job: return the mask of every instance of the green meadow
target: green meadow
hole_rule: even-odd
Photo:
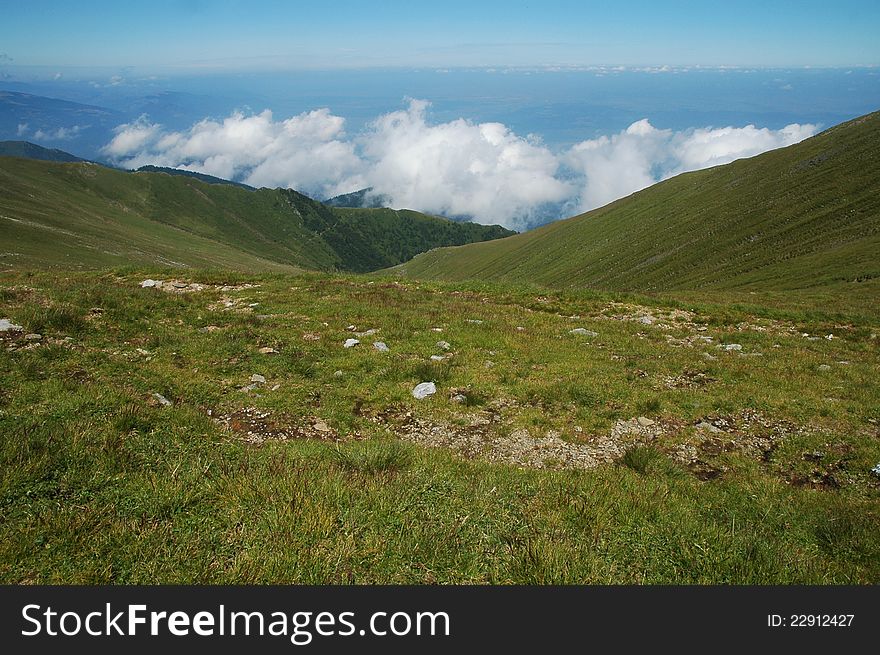
[[[880,479],[871,471],[880,461],[877,307],[824,304],[823,296],[698,293],[677,297],[501,285],[412,281],[398,277],[118,268],[100,271],[10,271],[0,275],[0,316],[23,329],[0,332],[0,581],[7,583],[532,583],[865,584],[880,581]],[[420,400],[411,393],[420,382],[434,382],[436,393]],[[146,278],[162,280],[160,287],[141,288]]]

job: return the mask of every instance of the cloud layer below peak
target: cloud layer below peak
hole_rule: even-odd
[[[167,131],[144,116],[140,120],[119,126],[103,153],[119,164],[133,169],[148,164],[197,171],[257,186],[295,188],[320,199],[368,187],[390,200],[391,206],[453,216],[469,216],[482,223],[497,223],[519,230],[553,218],[597,207],[679,173],[717,165],[795,143],[818,132],[817,124],[791,124],[777,131],[753,126],[692,129],[678,132],[654,128],[646,118],[613,135],[585,140],[560,153],[554,153],[533,136],[519,136],[501,123],[476,123],[463,119],[434,124],[428,121],[429,102],[410,99],[405,109],[378,116],[360,135],[346,135],[344,119],[323,108],[278,121],[269,110],[250,115],[237,112],[221,120],[204,119],[185,131]]]

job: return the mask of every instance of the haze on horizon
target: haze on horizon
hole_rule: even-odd
[[[81,3],[46,0],[30,0],[25,3],[7,3],[0,29],[0,63],[7,67],[133,67],[141,71],[267,70],[325,68],[484,66],[585,66],[594,65],[657,66],[874,66],[880,64],[880,4],[871,0],[803,1],[745,0],[736,3],[636,0],[618,3],[553,0],[541,2],[514,0],[419,2],[393,0],[379,4],[342,0],[327,4],[265,0],[158,0],[148,3],[125,3],[103,0]]]

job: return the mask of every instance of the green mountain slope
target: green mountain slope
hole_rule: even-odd
[[[226,184],[236,186],[249,190],[255,190],[255,188],[245,184],[206,174],[193,171],[150,165],[146,165],[138,168],[135,172],[148,172],[165,173],[169,175],[175,175],[193,178],[211,184]]]
[[[357,272],[365,272],[388,267],[400,262],[405,262],[418,254],[437,247],[459,245],[501,238],[515,233],[500,226],[485,226],[473,223],[462,223],[409,210],[397,210],[385,208],[368,209],[346,208],[332,208],[333,223],[320,225],[307,222],[310,227],[319,233],[344,260],[359,264],[348,269]]]
[[[449,280],[478,279],[528,283],[564,288],[581,287],[650,291],[720,289],[780,290],[865,282],[880,276],[880,113],[874,113],[835,127],[796,145],[707,170],[680,175],[594,211],[503,240],[429,252],[397,268],[407,276]]]
[[[438,246],[508,234],[496,228],[463,226],[443,219],[413,213],[389,219],[367,213],[338,215],[333,210],[294,191],[262,189],[253,191],[227,184],[208,184],[192,177],[153,172],[128,173],[89,163],[64,164],[0,157],[0,264],[5,268],[47,267],[94,267],[135,263],[266,270],[294,267],[318,270],[366,271],[398,264],[406,257]],[[394,227],[395,243],[372,239],[385,228],[370,226],[371,221]]]

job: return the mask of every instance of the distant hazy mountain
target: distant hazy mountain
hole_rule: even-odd
[[[100,159],[100,148],[108,142],[115,127],[129,120],[125,114],[106,108],[13,91],[0,91],[0,139],[12,139],[38,142],[44,146],[76,151],[86,159]]]
[[[554,287],[654,291],[690,289],[787,289],[841,285],[849,289],[880,279],[880,111],[845,123],[795,145],[702,171],[683,174],[588,213],[492,243],[440,249],[419,256],[397,269],[414,277],[448,280],[472,279],[535,283]]]
[[[15,157],[45,161],[64,162],[80,162],[85,160],[62,150],[45,148],[41,146],[25,141],[0,141],[0,156]]]

